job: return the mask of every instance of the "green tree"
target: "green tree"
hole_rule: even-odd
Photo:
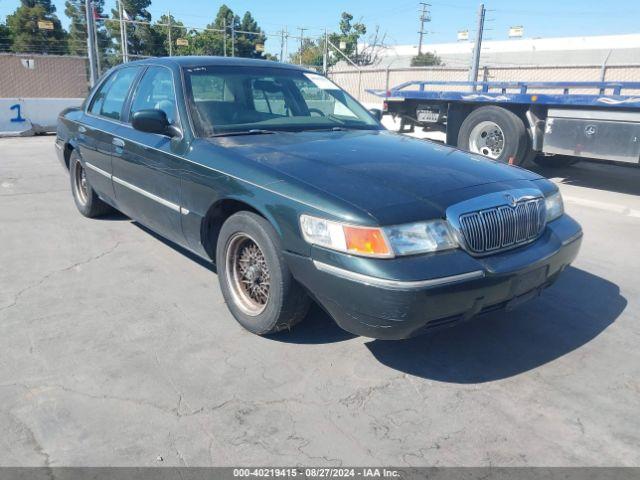
[[[324,38],[322,37],[315,41],[309,38],[304,38],[302,45],[297,51],[290,55],[290,62],[296,64],[300,64],[308,66],[323,67],[323,58]],[[337,59],[333,59],[334,63]]]
[[[68,52],[66,39],[67,35],[55,13],[56,9],[50,0],[21,0],[20,5],[13,14],[7,16],[7,26],[13,36],[11,49],[15,52],[22,52],[56,54],[64,54]],[[53,29],[41,29],[38,25],[39,21],[47,21],[53,23]]]
[[[222,33],[207,30],[199,32],[192,30],[189,40],[190,54],[201,55],[213,55],[222,56],[224,50]]]
[[[442,65],[441,59],[435,54],[428,52],[417,55],[411,59],[411,66],[415,67],[422,66],[435,66]]]
[[[68,36],[68,43],[69,53],[83,56],[87,55],[87,32],[85,8],[85,0],[67,0],[65,3],[65,14],[70,20]],[[93,0],[94,14],[96,18],[96,23],[97,49],[99,61],[102,67],[107,67],[110,63],[109,59],[111,47],[111,40],[109,34],[100,18],[104,16],[104,0]]]
[[[243,32],[253,32],[252,34],[240,33],[236,35],[236,46],[235,55],[240,57],[255,58],[265,58],[262,51],[258,51],[257,45],[265,45],[266,37],[259,26],[257,22],[249,11],[246,11],[239,25],[239,30]]]
[[[6,51],[10,51],[12,46],[13,40],[13,36],[11,30],[4,23],[0,23],[0,52]]]
[[[205,32],[210,34],[207,38],[213,41],[212,47],[214,47],[216,53],[211,53],[214,55],[223,55],[225,50],[224,40],[226,39],[226,51],[228,56],[232,56],[232,41],[231,34],[232,26],[234,30],[240,30],[240,18],[224,3],[219,9],[215,19],[213,23],[207,25],[207,29],[225,30],[225,33],[221,32]]]
[[[157,47],[158,55],[187,55],[193,53],[190,47],[191,42],[186,46],[176,44],[178,39],[185,39],[189,41],[189,35],[183,23],[177,20],[171,14],[165,14],[160,17],[153,27],[156,37],[159,42]]]
[[[124,10],[128,16],[130,21],[143,22],[137,23],[125,22],[129,55],[134,59],[138,56],[156,56],[161,54],[163,50],[162,39],[158,37],[157,33],[150,23],[151,19],[151,15],[146,8],[151,5],[151,0],[121,0],[122,5]],[[110,34],[115,40],[120,55],[122,51],[119,21],[110,21],[106,23]],[[117,9],[112,9],[111,19],[120,20],[120,16]]]
[[[342,12],[339,24],[339,32],[333,33],[329,35],[329,39],[333,45],[339,48],[342,44],[345,47],[340,49],[350,60],[357,64],[361,63],[358,50],[358,43],[361,37],[365,35],[367,30],[366,26],[361,22],[353,23],[353,15],[347,12]]]

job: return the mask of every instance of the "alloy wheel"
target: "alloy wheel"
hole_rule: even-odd
[[[256,316],[263,312],[269,299],[270,287],[270,273],[264,254],[256,242],[248,235],[244,233],[237,233],[229,239],[225,259],[225,269],[232,296],[236,305],[247,315]]]

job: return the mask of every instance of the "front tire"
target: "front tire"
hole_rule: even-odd
[[[100,199],[87,180],[85,168],[80,160],[80,156],[75,150],[71,152],[69,164],[69,169],[71,188],[74,201],[79,212],[84,216],[90,218],[98,217],[106,214],[112,211],[112,208]]]
[[[511,163],[515,165],[522,165],[527,158],[529,149],[529,140],[523,121],[513,112],[497,106],[485,106],[472,111],[462,123],[458,136],[458,147],[471,152],[485,156],[502,163]]]
[[[250,212],[242,211],[230,216],[223,225],[218,238],[216,252],[216,262],[221,289],[227,305],[235,319],[245,328],[251,332],[260,335],[271,334],[291,327],[301,321],[306,315],[310,305],[310,298],[292,276],[285,262],[277,233],[263,217]]]

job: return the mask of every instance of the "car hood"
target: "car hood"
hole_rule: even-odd
[[[349,203],[369,213],[382,222],[405,221],[415,216],[440,215],[448,205],[474,195],[492,191],[518,187],[542,177],[526,170],[502,164],[440,144],[417,139],[386,131],[317,131],[250,136],[224,137],[211,140],[250,160],[266,165],[282,174]],[[405,214],[398,214],[398,206],[406,206]],[[390,211],[396,211],[390,219]]]

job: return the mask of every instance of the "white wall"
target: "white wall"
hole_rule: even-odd
[[[58,114],[64,109],[68,107],[79,106],[83,100],[82,98],[0,98],[0,136],[18,136],[31,135],[37,133],[54,132],[56,127],[57,119]]]

